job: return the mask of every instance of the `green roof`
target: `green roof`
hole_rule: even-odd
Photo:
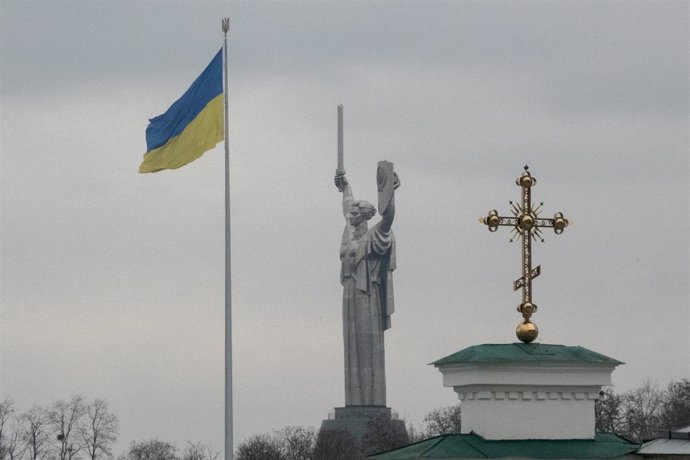
[[[579,346],[572,346],[532,343],[528,344],[522,343],[514,343],[510,344],[487,344],[472,346],[433,362],[435,366],[450,364],[526,362],[575,362],[597,364],[620,365],[622,362]]]
[[[597,433],[594,440],[487,440],[471,432],[470,434],[449,434],[432,438],[397,449],[369,456],[368,458],[384,460],[438,459],[489,458],[518,457],[524,458],[547,459],[564,459],[568,458],[589,459],[603,459],[620,457],[637,451],[640,446],[614,434],[602,433]]]

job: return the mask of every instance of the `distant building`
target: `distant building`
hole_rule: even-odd
[[[644,443],[637,453],[640,456],[647,459],[690,459],[690,425],[676,430],[665,432],[665,434],[653,440]]]

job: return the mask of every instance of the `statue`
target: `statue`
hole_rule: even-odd
[[[391,228],[395,213],[394,191],[400,184],[397,176],[393,171],[393,163],[383,161],[378,164],[377,181],[379,196],[378,208],[382,219],[370,229],[367,222],[377,213],[375,207],[367,201],[356,201],[343,169],[336,171],[335,184],[342,193],[343,214],[346,222],[340,250],[341,268],[341,283],[343,287],[343,328],[345,360],[345,406],[386,406],[386,394],[384,343],[384,331],[390,327],[390,317],[394,309],[392,273],[396,266],[395,253],[395,239]]]
[[[338,105],[338,152],[335,185],[342,194],[342,202],[345,225],[340,249],[341,271],[344,351],[345,407],[335,407],[333,415],[322,421],[318,436],[320,441],[333,436],[341,436],[343,431],[349,433],[362,453],[368,454],[381,449],[370,442],[370,422],[375,419],[384,423],[392,432],[396,445],[406,444],[409,440],[404,421],[397,418],[392,409],[386,406],[386,390],[384,344],[384,331],[391,327],[390,317],[394,310],[392,272],[396,268],[395,249],[395,239],[391,228],[395,214],[394,192],[400,184],[391,162],[379,161],[376,177],[378,190],[378,210],[382,220],[370,227],[367,222],[376,214],[376,208],[368,202],[355,200],[351,187],[346,177],[343,162],[343,106]]]

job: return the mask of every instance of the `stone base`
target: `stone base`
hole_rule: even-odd
[[[334,417],[322,421],[319,433],[319,437],[323,431],[347,431],[352,435],[361,447],[363,439],[369,430],[368,424],[373,417],[382,415],[385,419],[390,421],[395,437],[407,440],[408,436],[404,421],[392,417],[392,413],[391,408],[384,406],[347,406],[345,407],[336,407]]]

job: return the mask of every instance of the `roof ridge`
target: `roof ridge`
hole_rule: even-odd
[[[489,458],[487,454],[476,447],[472,441],[474,440],[473,438],[469,437],[465,440],[466,444],[485,458]],[[483,442],[487,441],[483,438],[483,437],[477,434],[473,431],[472,431],[468,434],[471,436],[473,435],[474,437],[478,438]]]
[[[447,435],[439,435],[434,443],[427,449],[420,453],[420,458],[443,441]],[[434,438],[429,438],[432,439]]]

